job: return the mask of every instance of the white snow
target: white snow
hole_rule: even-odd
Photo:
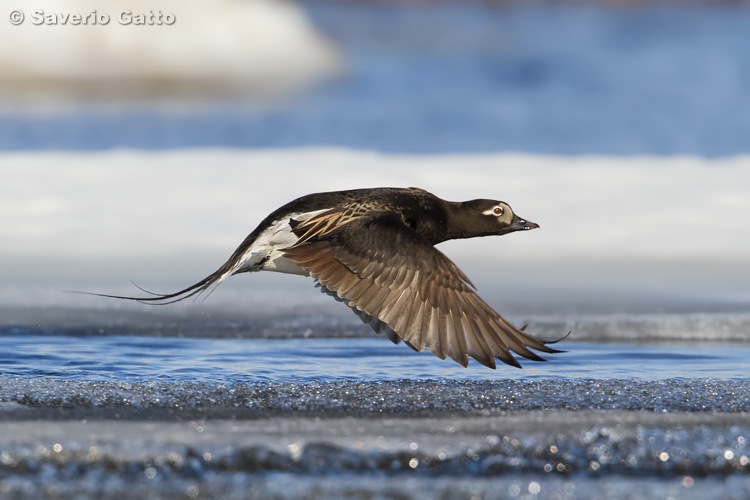
[[[504,236],[446,242],[439,248],[462,267],[482,291],[520,287],[553,295],[583,290],[666,292],[697,296],[714,294],[747,298],[750,269],[750,157],[707,159],[692,157],[566,157],[511,154],[420,156],[387,155],[362,151],[317,148],[281,150],[185,150],[154,152],[116,151],[104,152],[0,153],[0,269],[7,280],[17,283],[36,277],[75,276],[78,282],[87,276],[142,279],[155,270],[186,286],[219,266],[268,213],[296,197],[313,192],[377,186],[419,186],[449,200],[496,198],[508,202],[519,215],[541,225],[541,229]]]

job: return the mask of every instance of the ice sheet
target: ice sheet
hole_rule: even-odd
[[[506,200],[522,216],[540,224],[542,229],[523,234],[449,242],[439,246],[484,288],[506,286],[566,294],[582,289],[676,294],[685,297],[733,297],[747,303],[750,243],[744,214],[750,213],[750,158],[742,157],[709,160],[696,157],[563,157],[511,154],[418,156],[386,155],[353,150],[315,149],[252,151],[203,149],[157,152],[116,151],[96,153],[4,153],[0,158],[4,181],[0,187],[0,258],[4,274],[14,283],[63,277],[71,286],[110,278],[133,277],[146,286],[158,286],[157,279],[186,284],[199,279],[219,265],[266,214],[294,198],[311,192],[377,186],[420,186],[450,201],[486,197]]]

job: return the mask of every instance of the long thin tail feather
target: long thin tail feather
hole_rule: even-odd
[[[131,281],[138,289],[147,294],[152,295],[151,297],[138,297],[78,291],[68,291],[73,293],[125,300],[129,300],[152,305],[165,305],[175,303],[203,293],[214,285],[218,285],[221,281],[234,272],[243,265],[245,255],[251,247],[258,234],[258,228],[243,241],[226,262],[215,271],[201,280],[181,290],[171,293],[163,294],[155,293],[145,289]]]
[[[218,273],[222,270],[220,269],[196,283],[188,287],[173,293],[161,294],[156,293],[146,290],[134,283],[135,286],[140,290],[153,296],[150,297],[140,297],[77,291],[69,291],[72,293],[118,299],[135,301],[146,304],[155,305],[163,305],[170,304],[184,300],[203,292],[214,284],[219,282],[224,276]]]

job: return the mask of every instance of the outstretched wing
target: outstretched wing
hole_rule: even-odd
[[[468,363],[468,355],[490,368],[495,368],[495,357],[512,366],[521,367],[511,352],[538,362],[544,360],[528,348],[549,353],[560,352],[547,346],[545,342],[518,329],[501,317],[474,292],[469,280],[452,261],[409,228],[397,216],[382,214],[348,221],[345,225],[329,227],[317,234],[310,235],[285,251],[285,256],[305,269],[327,289],[333,292],[349,306],[383,322],[408,344],[419,351],[426,348],[442,359],[449,357],[465,367]]]

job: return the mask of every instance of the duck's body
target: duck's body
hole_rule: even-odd
[[[284,256],[285,250],[295,245],[316,222],[324,229],[344,231],[353,229],[343,227],[349,222],[360,219],[399,215],[402,223],[414,229],[418,236],[434,244],[446,240],[446,202],[427,192],[419,189],[376,188],[313,194],[296,199],[273,212],[248,236],[235,253],[242,252],[246,258],[241,266],[234,273],[254,271],[272,271],[309,276],[309,271]],[[322,221],[315,217],[332,210],[336,211],[334,217],[323,216]],[[362,232],[359,237],[366,235]]]
[[[468,278],[433,245],[445,240],[506,233],[539,227],[516,216],[506,203],[490,200],[475,200],[457,203],[443,200],[421,189],[376,188],[312,194],[294,200],[268,215],[218,270],[192,286],[175,293],[143,298],[119,297],[161,304],[185,299],[209,288],[232,274],[259,271],[283,272],[313,277],[325,292],[352,308],[362,320],[397,343],[402,340],[415,350],[428,349],[443,360],[447,355],[465,367],[469,356],[494,369],[496,358],[515,366],[520,366],[509,350],[531,360],[543,360],[527,348],[550,353],[557,352],[542,341],[514,327],[479,298]]]

